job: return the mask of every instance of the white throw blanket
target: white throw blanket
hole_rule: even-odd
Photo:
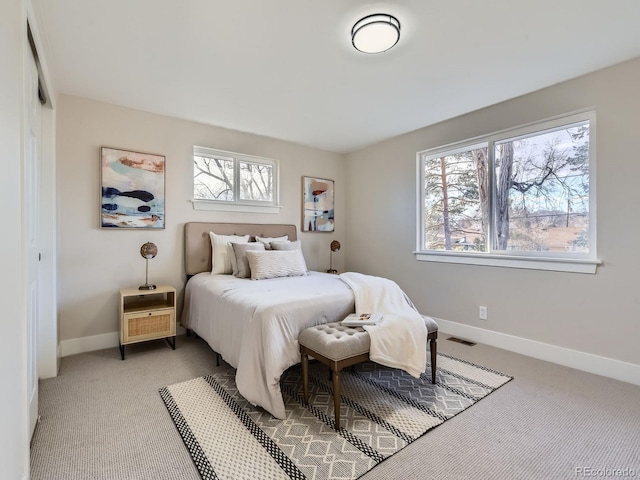
[[[339,275],[341,279],[351,287],[355,296],[355,306],[357,314],[378,312],[383,314],[382,320],[376,325],[362,326],[369,334],[371,343],[369,355],[370,359],[383,365],[404,370],[414,377],[419,377],[426,369],[427,330],[423,319],[405,294],[396,283],[389,279],[350,272]]]

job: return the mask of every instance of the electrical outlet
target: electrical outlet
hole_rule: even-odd
[[[482,320],[487,320],[488,316],[488,310],[486,306],[480,306],[479,309],[479,318]]]

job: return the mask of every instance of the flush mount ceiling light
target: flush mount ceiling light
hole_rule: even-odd
[[[354,24],[351,34],[353,46],[358,50],[364,53],[380,53],[388,50],[394,46],[398,41],[400,36],[400,22],[393,16],[381,13],[369,15],[364,17]]]

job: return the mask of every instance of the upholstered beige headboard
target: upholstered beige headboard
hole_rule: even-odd
[[[211,271],[211,245],[209,231],[222,235],[251,235],[253,241],[256,235],[263,237],[274,237],[288,235],[289,241],[295,241],[297,237],[297,230],[295,225],[285,224],[258,224],[236,223],[219,223],[191,222],[185,224],[185,271],[188,276],[207,271]]]

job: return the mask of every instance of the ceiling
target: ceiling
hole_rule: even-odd
[[[339,0],[32,0],[54,87],[62,93],[285,140],[330,151],[348,153],[364,146],[624,61],[640,55],[639,0],[438,0],[369,1]],[[390,13],[401,21],[401,40],[391,51],[375,55],[362,54],[351,46],[350,29],[361,16],[379,12]]]

